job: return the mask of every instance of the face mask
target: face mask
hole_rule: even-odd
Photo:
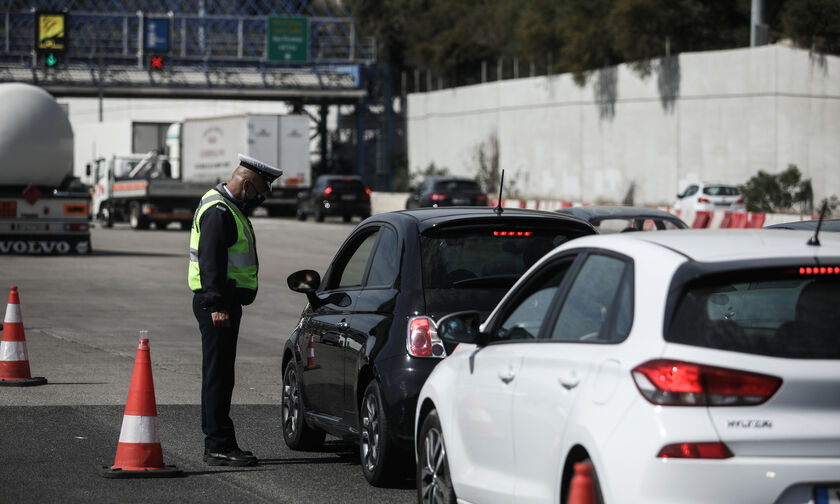
[[[255,197],[248,198],[246,192],[245,207],[247,209],[254,209],[261,205],[265,200],[265,196],[257,191]]]

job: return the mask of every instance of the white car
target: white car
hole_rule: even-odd
[[[458,348],[435,368],[421,390],[415,415],[418,499],[423,502],[486,503],[565,503],[575,462],[591,461],[599,503],[814,503],[840,503],[840,279],[840,235],[826,233],[818,237],[821,245],[806,244],[813,233],[781,230],[679,230],[666,233],[632,233],[578,238],[551,251],[526,272],[479,327],[477,312],[453,313],[438,320],[435,337],[448,344],[459,340]]]
[[[744,200],[739,188],[733,185],[711,182],[701,182],[688,185],[684,191],[677,195],[677,199],[674,205],[674,210],[691,211],[741,211],[745,210]]]

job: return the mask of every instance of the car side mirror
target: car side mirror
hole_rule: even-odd
[[[320,276],[315,270],[300,270],[288,276],[287,283],[290,289],[296,292],[307,294],[314,293],[320,285]]]
[[[438,320],[436,324],[438,336],[443,340],[456,343],[473,343],[483,345],[490,339],[486,335],[480,332],[480,315],[478,311],[463,311],[449,314]]]

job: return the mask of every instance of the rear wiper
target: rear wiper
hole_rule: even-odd
[[[453,282],[453,287],[458,288],[493,287],[504,288],[508,288],[512,287],[520,275],[494,275],[492,276],[476,277]]]

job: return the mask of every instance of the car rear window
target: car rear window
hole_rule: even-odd
[[[543,255],[569,239],[579,236],[576,232],[560,232],[556,230],[519,225],[518,226],[476,227],[446,231],[437,231],[421,235],[422,272],[427,311],[432,314],[449,313],[462,310],[479,310],[483,315],[487,315],[519,277]]]
[[[435,184],[435,190],[439,191],[460,192],[481,192],[477,183],[472,181],[454,180],[450,180],[446,181],[440,181]]]
[[[737,196],[741,193],[738,188],[733,186],[726,186],[714,185],[712,186],[707,186],[703,188],[703,193],[707,195],[714,196]]]
[[[345,193],[359,192],[363,192],[365,188],[364,184],[359,179],[344,178],[346,179],[335,179],[329,180],[328,185],[332,187],[334,191]]]
[[[688,284],[682,293],[664,337],[669,342],[768,356],[805,359],[840,359],[840,268],[816,268],[803,266],[780,269],[768,269],[739,274],[728,273],[703,277]],[[825,271],[832,271],[831,276]]]

